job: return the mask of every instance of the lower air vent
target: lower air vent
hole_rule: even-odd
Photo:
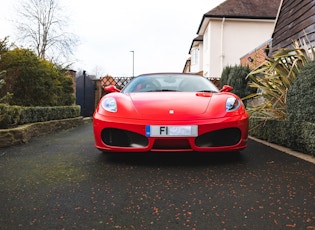
[[[241,137],[241,131],[237,128],[228,128],[226,129],[218,130],[206,133],[197,137],[195,140],[195,144],[200,147],[214,147],[227,146],[231,146],[235,145],[240,141]]]
[[[133,148],[138,147],[136,148],[146,147],[148,144],[148,139],[144,136],[137,133],[132,132],[124,130],[112,128],[107,128],[103,130],[101,134],[102,140],[105,144],[110,146],[125,147],[129,147]]]

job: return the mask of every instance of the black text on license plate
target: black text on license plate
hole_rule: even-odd
[[[198,126],[196,125],[175,126],[167,126],[147,125],[146,128],[146,136],[157,137],[190,137],[197,136],[198,134]]]

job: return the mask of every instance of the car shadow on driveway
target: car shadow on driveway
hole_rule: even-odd
[[[155,152],[149,152],[147,153],[104,153],[100,154],[99,158],[99,162],[110,164],[118,164],[139,166],[150,167],[175,167],[179,166],[188,167],[203,167],[207,166],[237,164],[243,164],[246,160],[242,153],[240,152],[202,153],[196,152],[172,153],[174,152],[157,153]]]

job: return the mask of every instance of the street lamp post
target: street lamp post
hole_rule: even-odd
[[[132,77],[134,77],[134,51],[129,51],[132,52]]]

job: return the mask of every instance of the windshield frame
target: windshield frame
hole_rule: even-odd
[[[126,94],[131,93],[156,92],[207,92],[216,93],[220,92],[219,90],[211,81],[204,77],[196,74],[182,73],[155,73],[151,74],[143,74],[133,78],[122,90],[121,92]],[[142,85],[140,84],[144,85],[142,89],[138,86]]]

